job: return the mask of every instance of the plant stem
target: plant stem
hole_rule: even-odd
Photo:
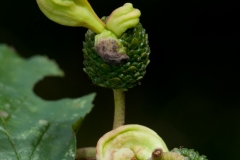
[[[84,147],[86,148],[81,148],[77,149],[75,157],[76,160],[91,160],[96,159],[96,148],[94,147]]]
[[[114,94],[114,104],[115,102],[114,118],[113,129],[114,129],[120,126],[124,125],[125,119],[125,95],[123,90],[121,90],[115,89],[117,90],[113,90]]]
[[[152,156],[152,157],[147,160],[185,160],[184,156],[180,155],[179,153],[171,152],[164,152],[160,154],[162,155],[158,157],[157,157],[153,155]]]

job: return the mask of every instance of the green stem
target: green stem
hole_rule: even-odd
[[[124,125],[125,119],[125,95],[123,90],[121,90],[115,89],[117,90],[113,90],[114,94],[115,109],[114,114],[114,118],[113,129],[114,129],[120,126]]]
[[[94,147],[84,147],[86,148],[81,148],[77,149],[75,157],[76,160],[89,160],[96,159],[96,148]]]

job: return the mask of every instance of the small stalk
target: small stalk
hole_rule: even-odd
[[[94,147],[84,147],[86,148],[81,148],[77,149],[75,157],[76,160],[95,160],[96,158],[96,148]]]
[[[185,160],[184,156],[180,155],[179,153],[171,152],[162,152],[164,151],[160,148],[158,148],[156,149],[152,152],[152,154],[151,158],[147,159],[149,160]]]
[[[114,94],[114,104],[115,102],[114,118],[113,129],[114,129],[120,126],[124,125],[125,121],[125,95],[123,90],[121,90],[115,89],[117,90],[113,90]]]
[[[152,155],[151,160],[160,160],[160,159],[163,154],[163,150],[160,148],[155,149],[152,153]]]

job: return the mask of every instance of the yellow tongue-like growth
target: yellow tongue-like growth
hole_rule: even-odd
[[[138,125],[125,125],[120,127],[119,127],[107,133],[102,137],[99,140],[97,144],[97,151],[96,156],[97,160],[135,160],[133,159],[142,160],[147,160],[151,158],[152,154],[152,153],[155,149],[159,148],[164,152],[168,152],[168,149],[162,138],[157,135],[157,133],[150,129],[144,126]]]
[[[87,0],[37,0],[38,5],[41,10],[47,17],[53,21],[62,25],[71,26],[78,26],[85,27],[90,29],[97,34],[102,32],[105,28],[105,25],[99,18],[95,13],[91,6],[88,2]]]
[[[113,11],[109,17],[105,25],[99,18],[95,13],[91,6],[87,0],[37,0],[38,5],[41,10],[48,18],[57,23],[68,26],[79,26],[88,28],[97,34],[101,33],[105,29],[107,29],[114,33],[118,38],[129,28],[136,26],[139,22],[139,18],[141,14],[138,9],[134,9],[131,3],[127,3]]]
[[[113,11],[106,21],[106,28],[111,31],[119,38],[126,30],[135,26],[139,23],[139,18],[141,14],[140,10],[133,8],[133,5],[130,3],[125,3],[123,6],[118,8]]]

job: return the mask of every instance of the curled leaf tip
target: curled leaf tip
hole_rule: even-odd
[[[129,28],[131,28],[135,26],[139,23],[139,18],[141,14],[140,10],[133,8],[133,5],[130,3],[125,3],[123,6],[118,8],[114,10],[108,18],[106,22],[106,26],[108,30],[112,31],[117,37],[119,37]]]
[[[95,13],[90,5],[87,0],[37,0],[37,3],[41,11],[51,20],[62,25],[71,26],[80,26],[85,27],[90,29],[94,32],[96,33],[100,33],[105,29],[105,25],[99,18]]]

